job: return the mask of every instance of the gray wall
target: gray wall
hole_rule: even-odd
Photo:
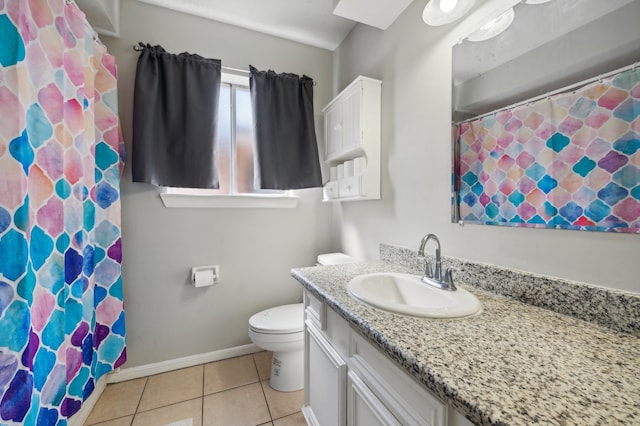
[[[443,254],[558,277],[576,280],[612,288],[640,292],[640,239],[638,235],[468,225],[463,227],[450,223],[450,167],[451,47],[469,32],[491,8],[516,1],[492,0],[460,24],[437,28],[429,27],[422,22],[421,14],[427,0],[416,0],[388,30],[382,31],[359,25],[334,53],[335,90],[339,91],[358,75],[382,79],[382,165],[381,200],[335,205],[333,227],[334,245],[347,253],[363,258],[378,259],[378,243],[383,242],[416,248],[425,233],[434,232],[441,238]]]
[[[331,207],[320,202],[322,192],[318,189],[296,191],[301,196],[297,209],[167,209],[162,204],[156,187],[131,182],[130,164],[127,164],[122,184],[123,272],[125,306],[127,315],[129,367],[214,351],[250,343],[247,333],[248,319],[252,314],[268,307],[301,301],[301,288],[290,275],[291,267],[313,265],[318,253],[329,251]],[[306,74],[316,79],[315,102],[317,128],[322,128],[321,109],[332,97],[332,56],[331,52],[132,1],[122,1],[121,6],[121,39],[102,38],[110,52],[116,56],[118,67],[120,118],[128,150],[131,151],[131,124],[134,78],[137,55],[131,47],[139,41],[160,44],[169,52],[178,53],[185,51],[223,60],[223,65],[247,70],[250,63],[260,69]],[[220,264],[221,283],[217,286],[196,289],[187,283],[191,266]]]

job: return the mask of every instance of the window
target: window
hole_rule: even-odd
[[[222,73],[222,78],[218,114],[216,157],[217,158],[220,189],[167,188],[161,196],[166,207],[295,207],[296,198],[292,196],[291,191],[263,190],[254,187],[254,148],[251,103],[248,77]]]

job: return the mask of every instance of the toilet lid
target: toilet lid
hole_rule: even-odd
[[[249,324],[253,331],[270,334],[279,334],[299,332],[303,330],[303,303],[293,304],[280,306],[264,310],[253,315],[249,320]]]

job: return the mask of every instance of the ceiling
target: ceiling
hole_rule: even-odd
[[[357,23],[353,21],[333,14],[332,0],[170,0],[138,0],[142,2],[234,25],[272,35],[331,50],[335,49]]]
[[[413,0],[232,0],[136,0],[140,2],[229,24],[271,35],[334,51],[358,22],[384,30],[396,19]],[[119,37],[119,10],[120,0],[74,0],[86,14],[89,21],[98,33],[115,37]]]

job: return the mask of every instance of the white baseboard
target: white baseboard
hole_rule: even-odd
[[[107,383],[116,383],[171,371],[239,356],[250,354],[262,351],[262,349],[253,344],[248,344],[231,348],[195,355],[149,364],[128,368],[120,368],[113,372],[107,375]]]
[[[95,405],[106,387],[107,384],[125,381],[193,366],[263,351],[254,344],[250,344],[222,350],[179,358],[156,363],[127,368],[120,368],[100,378],[96,384],[94,390],[78,412],[68,419],[68,426],[82,426],[86,421]]]

